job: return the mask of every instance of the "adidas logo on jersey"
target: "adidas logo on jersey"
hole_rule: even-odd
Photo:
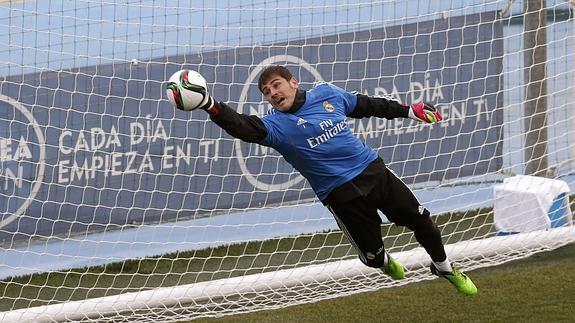
[[[305,125],[304,124],[308,122],[305,119],[301,118],[299,118],[297,122],[297,126],[298,126],[302,125],[305,129]]]

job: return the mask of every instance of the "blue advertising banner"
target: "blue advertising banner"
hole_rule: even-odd
[[[173,72],[183,68],[197,70],[205,77],[215,98],[225,101],[242,113],[262,115],[269,107],[257,89],[257,77],[262,68],[271,63],[287,65],[301,82],[302,88],[310,88],[316,81],[329,81],[347,90],[372,95],[387,95],[407,104],[423,100],[436,104],[446,117],[446,121],[432,126],[414,123],[410,120],[350,119],[349,125],[361,139],[378,151],[389,166],[408,183],[454,178],[488,173],[501,168],[502,82],[503,31],[496,12],[477,14],[261,46],[236,48],[201,54],[162,58],[147,63],[102,65],[71,70],[42,72],[38,74],[8,77],[0,82],[0,213],[0,241],[13,241],[38,236],[67,235],[74,232],[112,229],[126,225],[176,220],[314,197],[306,181],[275,152],[267,147],[235,141],[209,120],[203,111],[188,113],[173,109],[165,98],[165,82]]]

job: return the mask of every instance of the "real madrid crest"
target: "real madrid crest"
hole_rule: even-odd
[[[329,112],[333,112],[334,110],[333,104],[332,106],[328,101],[324,101],[323,104],[324,108]]]

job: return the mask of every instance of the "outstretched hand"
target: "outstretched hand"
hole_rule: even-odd
[[[409,107],[409,115],[408,113],[409,118],[413,119],[417,121],[428,123],[435,123],[444,120],[439,110],[435,108],[432,104],[424,102],[419,102],[421,103],[414,104]]]

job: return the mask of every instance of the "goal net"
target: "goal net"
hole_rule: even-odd
[[[405,103],[432,102],[447,119],[435,125],[419,124],[407,119],[348,119],[348,125],[358,137],[375,150],[433,214],[451,259],[465,270],[495,265],[574,242],[569,189],[575,186],[574,43],[575,22],[569,2],[547,2],[546,8],[507,1],[295,1],[194,1],[187,3],[152,0],[125,2],[48,0],[44,1],[0,1],[0,99],[0,296],[0,321],[110,320],[172,321],[276,308],[435,278],[428,271],[429,259],[408,230],[385,221],[382,227],[386,249],[408,268],[407,279],[395,282],[377,270],[364,266],[328,211],[319,203],[306,180],[272,149],[235,140],[209,120],[204,111],[185,112],[173,109],[165,97],[165,81],[178,69],[193,69],[204,75],[213,96],[243,113],[262,116],[269,106],[257,89],[258,73],[269,64],[287,65],[305,90],[322,81],[372,96],[388,96]]]

